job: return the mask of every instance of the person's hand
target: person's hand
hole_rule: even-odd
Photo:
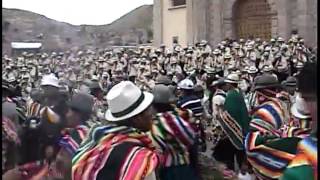
[[[2,175],[2,179],[5,180],[18,180],[23,179],[23,173],[27,173],[25,172],[21,172],[18,168],[14,168],[14,169],[9,170],[4,174]]]

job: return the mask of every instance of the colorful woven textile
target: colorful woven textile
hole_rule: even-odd
[[[284,138],[289,137],[295,137],[304,138],[310,135],[311,131],[311,129],[309,128],[302,128],[296,127],[284,126],[284,127],[280,129],[281,133],[281,135],[280,136]]]
[[[295,156],[297,148],[298,143],[301,139],[296,137],[288,138],[281,138],[274,136],[263,136],[261,132],[257,131],[258,132],[251,132],[246,136],[245,143],[245,147],[248,160],[252,166],[254,170],[256,175],[262,179],[278,179],[282,174],[284,170]]]
[[[160,149],[164,156],[164,166],[166,167],[182,165],[186,165],[190,163],[188,150],[190,146],[194,144],[196,136],[196,132],[191,125],[188,120],[183,119],[178,113],[177,111],[171,111],[173,112],[158,113],[154,122],[152,130],[150,134],[150,138],[154,141],[153,142],[156,146],[156,147]]]
[[[232,90],[227,93],[227,96],[224,105],[224,109],[220,114],[221,120],[219,117],[218,119],[220,123],[223,130],[226,134],[234,146],[239,150],[243,149],[243,140],[246,133],[248,132],[249,128],[249,117],[245,102],[243,97],[241,93],[236,90]]]
[[[41,104],[37,102],[36,102],[31,99],[31,101],[30,99],[27,103],[27,109],[26,116],[29,117],[39,117],[40,115]]]
[[[15,124],[9,119],[5,117],[2,117],[2,133],[3,139],[7,140],[16,144],[20,144],[21,142],[17,132],[17,128]]]
[[[147,176],[153,173],[159,162],[159,157],[155,152],[155,148],[152,144],[152,142],[148,136],[136,129],[123,126],[109,125],[104,126],[99,126],[95,127],[90,131],[87,139],[82,143],[72,161],[73,166],[72,169],[72,179],[77,180],[100,179],[119,180],[117,179],[126,180],[143,179]]]
[[[85,139],[88,131],[88,129],[86,126],[82,125],[77,127],[73,129],[65,129],[63,132],[62,138],[59,141],[59,145],[63,148],[65,149],[73,156],[83,140]]]
[[[252,110],[252,117],[253,119],[250,124],[250,129],[254,131],[256,130],[264,132],[267,131],[273,132],[277,130],[282,127],[284,118],[285,116],[284,110],[280,102],[275,99],[271,99],[267,101],[266,101]],[[258,120],[253,120],[256,119]]]
[[[57,170],[54,163],[51,163],[50,166],[47,162],[43,161],[34,161],[36,162],[27,163],[18,167],[21,172],[27,172],[23,174],[23,179],[26,180],[44,180],[49,178],[50,179],[62,179],[63,176],[62,173]]]
[[[284,172],[282,177],[279,179],[284,180],[306,180],[304,179],[312,180],[316,180],[318,176],[317,167],[318,166],[317,159],[317,138],[314,136],[309,136],[301,141],[298,145],[298,153],[290,163]]]
[[[27,104],[27,109],[26,116],[29,117],[36,117],[48,120],[48,122],[55,124],[59,122],[60,120],[60,119],[59,115],[55,112],[54,112],[52,108],[47,106],[43,106],[39,103],[32,100],[30,100]]]
[[[310,119],[304,119],[292,117],[289,122],[288,125],[291,127],[307,128],[309,128],[307,129],[311,128],[312,120]]]

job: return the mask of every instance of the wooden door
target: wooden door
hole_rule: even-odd
[[[234,20],[235,30],[237,38],[247,38],[252,35],[255,38],[260,38],[263,40],[270,40],[271,36],[272,18],[276,18],[276,14],[272,13],[269,3],[265,0],[238,0],[234,10]]]

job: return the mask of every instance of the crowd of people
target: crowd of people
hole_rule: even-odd
[[[95,179],[126,180],[140,179],[153,180],[192,180],[203,179],[199,164],[199,154],[212,150],[210,155],[225,179],[251,180],[256,179],[310,180],[317,179],[317,111],[317,74],[317,65],[316,50],[306,46],[303,39],[296,34],[288,40],[279,37],[266,41],[256,38],[233,40],[227,39],[214,46],[210,46],[206,40],[184,48],[177,44],[170,48],[163,45],[159,47],[143,46],[136,48],[99,49],[74,52],[29,53],[25,52],[17,57],[10,57],[5,54],[2,58],[2,178],[6,180],[59,180],[91,180]]]

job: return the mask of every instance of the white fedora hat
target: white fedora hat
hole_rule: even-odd
[[[299,95],[297,96],[296,97],[296,102],[292,105],[291,110],[292,115],[297,118],[302,119],[310,118],[311,117],[310,112],[307,108],[306,102],[305,102],[303,98]]]
[[[53,74],[49,74],[49,75],[44,76],[41,81],[41,86],[51,86],[59,88],[60,87],[59,83],[59,79]]]
[[[249,75],[250,74],[254,74],[258,72],[258,69],[254,66],[250,66],[248,70]]]
[[[232,74],[227,75],[226,79],[224,81],[225,83],[229,83],[238,84],[240,80],[240,79],[239,75],[235,73],[230,73]]]
[[[178,88],[180,89],[184,89],[189,90],[194,89],[194,83],[189,79],[186,79],[182,80],[182,81],[178,83]]]
[[[130,81],[123,81],[113,87],[108,93],[106,97],[109,108],[106,112],[105,117],[107,121],[115,122],[118,121],[125,120],[135,116],[142,112],[150,106],[154,98],[154,96],[150,93],[146,92],[142,92],[139,88]]]
[[[273,66],[272,65],[268,65],[263,68],[263,72],[269,72],[273,70]]]
[[[232,55],[230,53],[226,53],[224,56],[225,59],[231,59],[232,57]]]

